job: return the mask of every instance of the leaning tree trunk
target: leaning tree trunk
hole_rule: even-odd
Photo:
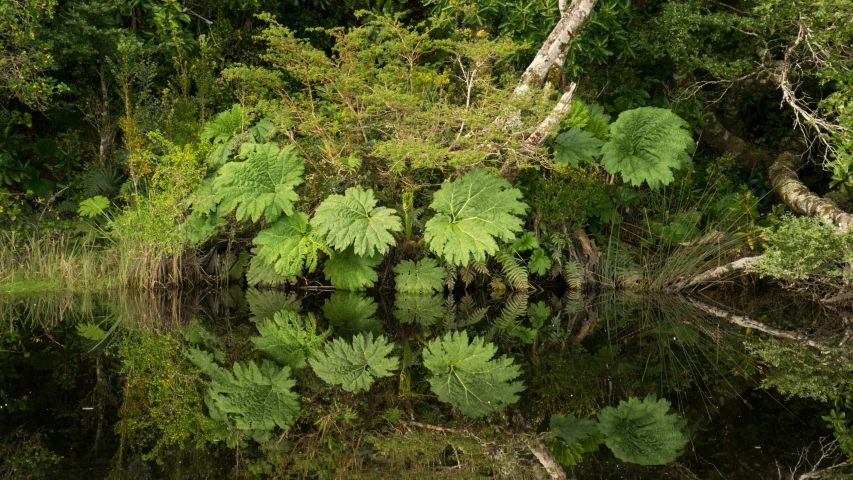
[[[800,180],[796,172],[801,163],[799,157],[789,152],[781,153],[768,171],[774,192],[780,196],[786,206],[793,211],[804,215],[818,217],[830,221],[839,228],[842,233],[848,233],[853,222],[853,215],[842,210],[809,190]]]

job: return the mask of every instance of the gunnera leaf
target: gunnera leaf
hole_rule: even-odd
[[[317,334],[317,323],[312,313],[304,317],[292,311],[282,310],[271,317],[256,324],[260,336],[251,338],[254,345],[281,366],[287,366],[293,369],[298,369],[306,366],[306,359],[319,349],[332,332],[328,330]]]
[[[300,300],[294,292],[287,293],[277,289],[266,289],[248,288],[246,291],[246,299],[249,306],[249,310],[252,314],[251,321],[258,322],[272,317],[283,310],[287,310],[297,313],[301,313],[301,304]]]
[[[233,374],[224,369],[212,378],[208,393],[214,405],[234,421],[239,430],[271,430],[277,426],[283,429],[289,429],[300,412],[299,396],[291,390],[295,383],[290,377],[291,369],[287,366],[280,368],[271,361],[264,360],[260,368],[253,361],[246,364],[240,362],[234,363]]]
[[[429,342],[423,354],[423,364],[431,373],[428,382],[440,401],[449,403],[466,415],[473,418],[482,417],[503,409],[509,404],[518,402],[518,393],[524,390],[524,384],[514,380],[520,376],[520,368],[505,356],[494,358],[498,348],[490,343],[485,343],[481,337],[474,337],[470,342],[465,331],[448,333]]]
[[[394,210],[384,207],[378,207],[372,190],[356,186],[346,190],[345,195],[331,195],[320,204],[314,214],[311,223],[322,237],[337,251],[343,251],[351,247],[355,255],[364,256],[383,255],[388,252],[389,246],[397,243],[392,233],[402,231],[402,223]]]
[[[577,169],[582,162],[589,163],[595,163],[596,158],[601,154],[601,148],[604,143],[593,134],[578,127],[573,127],[561,133],[555,139],[553,147],[554,151],[554,160],[556,164],[564,165],[570,164]]]
[[[275,272],[274,268],[256,257],[252,257],[249,261],[249,266],[246,273],[247,284],[251,286],[261,286],[272,287],[284,285],[288,282],[288,277],[282,276]]]
[[[341,252],[333,252],[329,259],[325,261],[323,270],[325,277],[338,290],[361,291],[371,287],[379,280],[374,268],[382,262],[383,257],[379,254],[367,257],[355,254],[351,248]]]
[[[522,229],[523,220],[519,216],[526,211],[527,206],[519,200],[522,196],[521,191],[512,187],[506,180],[498,178],[483,169],[470,171],[454,182],[445,182],[435,194],[430,207],[437,212],[425,225],[425,239],[431,251],[449,263],[459,266],[468,265],[471,259],[485,261],[487,255],[493,255],[498,249],[497,240],[512,241]]]
[[[568,416],[552,415],[550,419],[550,429],[560,438],[568,444],[574,444],[591,435],[598,433],[598,426],[595,421],[587,418],[580,419],[576,417],[574,413],[570,413]]]
[[[441,294],[405,294],[401,293],[396,295],[395,302],[395,309],[393,313],[394,317],[402,323],[406,324],[417,323],[425,327],[433,326],[440,320],[444,318],[447,312],[444,296]]]
[[[573,466],[579,464],[583,459],[584,448],[581,444],[577,443],[570,444],[558,438],[548,443],[548,448],[557,462],[564,466]]]
[[[85,323],[81,323],[76,326],[77,334],[83,338],[93,341],[100,341],[107,337],[108,333],[100,328],[97,324],[90,322]]]
[[[649,395],[642,401],[634,397],[620,403],[616,408],[607,407],[598,414],[599,430],[604,436],[604,442],[617,458],[625,462],[643,465],[664,465],[678,458],[684,451],[688,438],[684,431],[686,423],[678,414],[669,413],[670,403],[664,399],[659,400],[653,395]]]
[[[602,164],[607,172],[613,174],[620,174],[625,182],[638,187],[645,181],[653,191],[675,180],[672,171],[684,168],[691,160],[687,152],[694,146],[688,123],[669,110],[652,107],[643,107],[622,112],[611,126],[610,140],[602,147]]]
[[[377,310],[377,306],[373,299],[362,294],[351,292],[334,292],[323,306],[323,313],[325,318],[336,330],[337,335],[346,338],[350,338],[359,332],[370,332],[377,336],[381,334],[382,324],[373,317]]]
[[[206,123],[200,135],[201,141],[209,141],[214,144],[222,144],[226,142],[233,136],[241,132],[243,123],[243,113],[241,105],[235,103],[231,109],[220,113],[212,120]]]
[[[80,202],[78,210],[78,213],[81,217],[92,218],[97,216],[104,212],[110,205],[110,201],[105,197],[99,195],[94,197],[86,199]]]
[[[409,260],[404,260],[394,267],[394,271],[397,275],[395,279],[395,287],[398,292],[409,293],[431,293],[442,292],[444,289],[447,272],[445,268],[441,267],[435,259],[425,258],[416,262]]]
[[[327,344],[323,350],[316,353],[309,361],[312,368],[319,377],[329,384],[340,385],[344,390],[355,393],[369,390],[376,379],[392,375],[399,367],[399,357],[389,355],[393,348],[385,336],[379,336],[374,340],[373,333],[355,335],[350,342],[337,338]]]
[[[226,164],[219,170],[218,175],[213,183],[213,188],[222,198],[219,208],[219,213],[222,217],[233,211],[237,220],[242,221],[250,220],[256,222],[263,216],[268,224],[273,222],[282,215],[292,215],[294,211],[293,203],[299,198],[294,188],[303,182],[304,161],[293,145],[282,149],[274,142],[263,144],[244,144],[240,156],[244,160]]]
[[[315,271],[319,258],[319,252],[333,253],[317,235],[309,224],[307,215],[301,212],[295,212],[292,216],[281,218],[258,233],[253,242],[258,248],[256,252],[257,258],[273,267],[276,273],[283,276],[298,276],[306,269],[310,272]]]
[[[207,329],[198,318],[193,318],[190,322],[179,330],[181,334],[188,343],[195,345],[200,345],[206,348],[210,348],[218,342],[219,338],[218,336]]]

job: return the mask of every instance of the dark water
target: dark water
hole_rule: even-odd
[[[749,354],[744,344],[770,337],[705,313],[680,296],[578,295],[489,296],[417,298],[324,292],[301,294],[231,288],[223,291],[149,295],[79,295],[0,300],[0,457],[4,457],[0,478],[500,478],[521,478],[531,474],[536,458],[510,439],[546,431],[551,413],[589,415],[628,398],[653,394],[668,401],[687,422],[689,441],[684,454],[666,466],[642,466],[620,462],[605,446],[584,455],[581,464],[567,468],[569,479],[674,478],[776,479],[800,462],[803,449],[831,433],[821,419],[831,407],[821,402],[783,398],[778,392],[760,388],[762,369]],[[305,368],[295,375],[304,413],[286,436],[279,430],[264,446],[247,439],[232,449],[219,440],[196,449],[191,431],[183,447],[168,442],[151,454],[164,435],[161,426],[173,418],[208,418],[204,403],[178,403],[194,412],[164,410],[159,407],[176,399],[157,397],[157,382],[164,378],[205,389],[181,353],[188,345],[188,330],[198,325],[214,335],[225,364],[264,358],[249,339],[257,333],[256,321],[282,308],[315,315],[318,325],[345,337],[364,330],[387,335],[395,344],[395,354],[416,356],[422,342],[455,329],[486,338],[521,366],[526,387],[517,403],[485,420],[468,420],[432,396],[416,360],[406,380],[396,375],[375,383],[368,393],[352,394],[324,385]],[[405,462],[405,473],[381,453],[381,438],[403,443],[426,430],[382,418],[395,408],[405,421],[479,435],[491,458],[480,469],[461,459],[451,440],[436,456],[417,452]],[[807,301],[773,295],[758,297],[727,296],[703,301],[740,311],[784,329],[813,332],[835,320]],[[172,366],[166,374],[142,367],[162,358]],[[549,314],[539,323],[528,314],[532,305]],[[158,349],[148,350],[130,347],[144,341]],[[137,422],[129,430],[122,419]],[[347,421],[344,410],[356,416]]]

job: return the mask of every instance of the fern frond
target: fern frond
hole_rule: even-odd
[[[572,290],[579,290],[582,288],[583,280],[583,275],[584,269],[577,261],[568,261],[563,264],[561,269],[563,278],[566,283],[568,288]]]
[[[529,273],[527,267],[514,254],[501,250],[495,255],[495,259],[501,266],[502,273],[511,287],[515,290],[527,290],[529,287]]]
[[[529,296],[525,294],[516,294],[509,297],[506,301],[498,317],[495,319],[494,324],[497,328],[508,331],[519,325],[520,323],[519,319],[523,317],[527,314]]]
[[[101,167],[90,171],[86,176],[85,180],[86,186],[86,192],[89,197],[100,195],[112,196],[118,194],[121,187],[125,179],[125,175],[118,169],[114,167]]]

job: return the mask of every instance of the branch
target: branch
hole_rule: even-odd
[[[568,112],[571,108],[571,101],[577,84],[573,82],[569,86],[551,112],[537,127],[533,134],[527,139],[527,143],[537,145],[541,145],[550,134],[554,128],[558,126],[564,114]]]
[[[539,461],[553,480],[566,480],[565,472],[544,444],[539,438],[534,438],[526,442],[528,448]]]
[[[688,282],[682,286],[674,287],[673,290],[679,290],[688,289],[701,284],[718,281],[726,277],[735,272],[741,271],[754,264],[761,256],[745,257],[734,261],[728,264],[708,270],[694,277]]]
[[[800,158],[789,152],[785,152],[779,156],[770,168],[769,175],[774,192],[782,198],[784,204],[794,212],[809,216],[818,217],[830,221],[839,228],[842,233],[848,233],[853,223],[853,215],[844,211],[810,191],[799,179],[796,170],[800,163]]]

